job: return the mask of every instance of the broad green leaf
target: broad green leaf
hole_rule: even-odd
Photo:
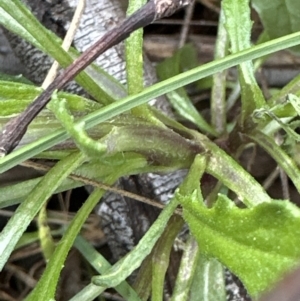
[[[209,257],[215,257],[226,266],[241,279],[251,295],[255,297],[267,289],[283,275],[298,263],[300,258],[300,210],[294,205],[287,201],[273,201],[270,203],[263,203],[248,209],[243,209],[239,208],[229,199],[225,195],[220,195],[214,207],[210,209],[205,206],[198,198],[196,192],[189,195],[178,195],[178,199],[183,207],[183,215],[190,228],[192,233],[198,241],[201,251]]]
[[[225,16],[225,24],[229,37],[231,45],[231,51],[234,53],[251,47],[250,39],[252,23],[250,17],[250,13],[249,0],[222,0],[222,6]],[[253,111],[255,109],[261,108],[265,103],[263,95],[255,79],[253,63],[250,61],[245,61],[238,67],[239,73],[239,80],[241,88],[242,107],[241,118],[242,126],[247,118]]]
[[[263,24],[265,30],[268,34],[271,39],[277,38],[295,32],[300,31],[300,22],[299,18],[300,12],[300,2],[293,0],[252,0],[252,4],[254,8],[258,13],[260,17]],[[300,53],[300,47],[298,46],[291,49],[298,54]]]

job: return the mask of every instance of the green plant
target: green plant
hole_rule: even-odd
[[[171,230],[182,225],[182,219],[171,218],[177,206],[181,204],[183,217],[200,247],[195,247],[189,242],[193,255],[189,265],[182,265],[180,272],[187,268],[190,277],[188,281],[179,275],[173,299],[180,298],[181,286],[186,288],[184,300],[188,300],[189,287],[197,299],[195,283],[201,283],[201,268],[216,258],[241,278],[251,295],[256,297],[271,286],[286,272],[298,264],[300,253],[300,210],[287,200],[281,201],[271,199],[263,188],[234,158],[251,142],[262,146],[286,173],[299,192],[300,188],[300,171],[292,152],[298,145],[299,135],[294,131],[297,124],[290,122],[299,116],[299,77],[295,79],[266,102],[254,75],[255,68],[251,60],[261,59],[279,50],[299,45],[300,34],[294,26],[286,26],[280,36],[275,39],[271,29],[276,25],[264,15],[264,1],[252,1],[264,22],[269,41],[253,46],[250,42],[251,24],[249,3],[245,0],[223,0],[219,25],[218,54],[216,60],[182,73],[180,69],[185,53],[183,48],[171,61],[164,62],[159,68],[161,82],[142,90],[141,63],[128,69],[129,96],[119,101],[114,101],[124,88],[99,68],[88,69],[76,79],[99,103],[67,93],[55,93],[49,108],[54,114],[46,110],[35,120],[22,147],[0,160],[0,173],[5,171],[29,158],[46,158],[58,160],[56,164],[44,177],[5,187],[0,188],[0,207],[21,203],[0,234],[0,266],[4,266],[29,224],[53,193],[84,185],[79,178],[67,178],[74,173],[112,185],[121,176],[148,172],[168,172],[183,168],[190,168],[189,174],[170,202],[134,250],[111,267],[108,263],[78,236],[79,230],[105,191],[98,187],[89,197],[73,219],[49,259],[46,269],[35,289],[26,299],[31,300],[54,300],[59,275],[65,259],[74,241],[76,246],[101,275],[93,278],[91,284],[71,300],[90,300],[109,287],[114,287],[127,300],[140,300],[138,294],[124,281],[140,264],[153,251],[153,269],[152,290],[153,300],[162,300],[163,277],[158,276],[156,262],[162,256],[168,257],[168,250],[174,241],[165,239],[162,245],[159,238],[168,232],[172,237],[177,235]],[[27,9],[17,0],[12,0],[9,4],[0,2],[0,21],[3,26],[21,36],[57,60],[63,67],[79,54],[73,48],[67,53],[60,48],[61,40],[41,26]],[[12,115],[20,112],[42,90],[32,85],[6,80],[0,80],[0,123],[4,124]],[[221,98],[212,93],[211,104],[213,120],[210,125],[194,107],[182,86],[212,75],[212,91],[223,90]],[[226,80],[221,73],[230,67],[238,65],[238,78],[241,88],[241,112],[234,121],[230,131],[226,119]],[[179,114],[195,124],[203,133],[195,132],[144,104],[153,98],[167,93]],[[212,175],[223,184],[215,186],[218,194],[211,194],[206,207],[199,185],[200,180],[205,173]],[[71,136],[78,148],[49,153],[44,151],[55,145],[62,143]],[[276,144],[272,136],[281,129],[285,130],[288,143],[287,150]],[[221,137],[226,138],[227,153],[212,140]],[[232,191],[247,208],[238,208],[230,198]],[[130,44],[130,53],[140,58],[141,47]],[[109,88],[99,81],[102,77],[111,83]],[[139,142],[142,136],[148,136],[147,142]],[[285,20],[293,20],[286,11]],[[275,4],[285,5],[285,1],[278,0]],[[299,4],[294,4],[293,10],[299,10]],[[102,266],[98,267],[96,260],[101,260]],[[49,128],[56,129],[48,135]],[[221,38],[225,33],[227,41]]]

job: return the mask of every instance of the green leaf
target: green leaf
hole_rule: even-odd
[[[251,295],[255,297],[267,289],[285,273],[293,267],[299,262],[300,252],[300,210],[294,205],[287,201],[276,201],[274,200],[270,203],[263,203],[249,209],[241,209],[235,206],[233,202],[224,195],[219,195],[218,200],[213,208],[209,209],[199,200],[196,193],[188,195],[178,195],[178,199],[183,207],[183,215],[190,228],[191,232],[196,238],[199,244],[201,251],[210,257],[215,257],[226,266],[241,279]]]
[[[78,146],[84,153],[88,154],[93,153],[99,156],[103,155],[106,150],[106,146],[99,142],[89,137],[86,133],[84,129],[84,122],[74,123],[74,118],[68,111],[66,107],[66,99],[59,99],[56,91],[52,96],[51,100],[47,107],[53,111],[57,119],[59,120]]]
[[[6,185],[0,188],[0,208],[2,208],[18,204],[25,200],[25,199],[38,183],[41,181],[42,177],[32,179],[28,180],[15,184],[11,185]],[[61,184],[53,193],[59,193],[85,185],[81,182],[76,181],[69,179],[65,179]]]
[[[126,66],[127,86],[128,94],[131,95],[136,94],[142,91],[144,87],[144,79],[143,75],[144,73],[143,62],[144,64],[143,55],[143,29],[141,28],[132,33],[125,41],[125,52]],[[154,123],[158,123],[154,119],[149,108],[146,104],[144,104],[139,106],[132,109],[131,112],[134,115],[145,119],[154,121]],[[132,14],[140,8],[146,3],[146,0],[130,0],[128,4],[126,15],[128,16]]]
[[[205,120],[200,114],[194,106],[192,102],[183,88],[168,92],[167,97],[178,114],[188,120],[195,124],[201,130],[216,136],[217,134],[214,130]],[[196,62],[196,54],[194,49],[191,45],[187,45],[176,52],[174,56],[168,59],[161,63],[157,67],[158,77],[162,80],[170,78],[181,73],[184,65],[184,62],[187,61],[187,55],[190,58],[188,66],[192,67],[191,62]],[[186,66],[183,68],[187,68]]]
[[[205,298],[201,298],[198,291],[200,279],[203,279],[203,273],[197,273],[197,267],[199,259],[200,252],[199,251],[198,245],[194,237],[190,236],[184,247],[184,251],[183,255],[181,259],[180,265],[176,280],[175,286],[173,290],[173,293],[171,301],[184,301],[191,300],[189,301],[202,300],[206,300]],[[190,296],[190,292],[193,282],[196,290],[195,298]],[[200,278],[197,277],[200,276]]]
[[[30,301],[39,300],[54,300],[55,294],[60,273],[64,265],[64,263],[71,247],[72,247],[74,241],[84,222],[95,206],[104,193],[104,191],[100,189],[97,189],[92,192],[89,197],[84,204],[77,213],[68,228],[60,242],[55,249],[55,250],[50,259],[42,276],[37,284],[26,300]]]
[[[160,237],[152,253],[152,285],[151,296],[152,300],[161,301],[163,300],[163,293],[165,285],[165,278],[170,261],[171,252],[177,235],[182,228],[184,224],[184,220],[179,216],[175,215],[170,218],[164,231]]]
[[[48,224],[47,219],[47,213],[46,209],[47,203],[45,203],[42,207],[38,215],[37,223],[38,227],[39,237],[40,244],[43,255],[46,261],[48,261],[55,249],[55,243],[53,238],[51,234],[51,230]]]
[[[293,79],[284,87],[281,89],[276,93],[274,95],[269,101],[268,99],[268,103],[280,103],[285,101],[286,97],[286,95],[290,94],[294,94],[295,95],[300,96],[300,74]]]
[[[225,26],[228,32],[231,44],[231,49],[233,53],[252,47],[250,41],[252,23],[250,17],[250,9],[248,0],[225,0],[221,2],[224,10],[225,18]],[[241,87],[242,108],[241,117],[242,126],[247,118],[253,111],[254,109],[261,108],[265,103],[263,95],[255,79],[253,63],[250,61],[241,63],[238,68],[239,72],[239,80]]]
[[[108,176],[112,174],[115,170],[125,164],[128,166],[139,166],[139,169],[130,169],[129,174],[135,174],[148,171],[146,159],[143,157],[137,154],[126,153],[126,154],[121,153],[116,156],[106,157],[105,159],[93,160],[90,162],[82,165],[74,172],[78,177],[82,176],[86,178],[99,180],[102,181]],[[9,185],[6,183],[0,183],[6,185],[0,188],[0,208],[11,206],[19,203],[25,200],[25,199],[38,183],[41,181],[42,177],[37,177],[39,178],[32,179]],[[83,186],[83,182],[74,180],[69,178],[66,178],[53,193],[58,193]]]
[[[2,269],[18,241],[32,220],[44,204],[65,178],[84,161],[84,157],[81,154],[75,153],[57,163],[43,178],[35,187],[24,202],[19,206],[0,234],[0,239],[1,243],[0,248],[0,271]]]
[[[271,156],[286,173],[293,183],[300,194],[300,170],[295,160],[286,153],[272,138],[265,134],[259,131],[255,131],[247,136],[250,138],[266,150]]]
[[[211,102],[211,122],[215,129],[219,135],[225,134],[227,130],[226,127],[226,123],[227,119],[226,114],[226,87],[227,79],[226,81],[227,74],[227,70],[222,71],[213,75],[212,84],[210,104]],[[225,27],[225,18],[224,11],[221,7],[219,18],[218,31],[216,41],[214,58],[219,59],[225,57],[228,53],[228,47],[229,41],[228,34]]]
[[[206,169],[205,171],[213,176],[217,179],[221,181],[224,185],[237,194],[239,200],[243,202],[246,206],[251,207],[263,202],[270,202],[272,199],[268,195],[263,187],[247,172],[242,168],[240,164],[236,161],[223,150],[205,136],[198,133],[194,133],[195,137],[200,143],[203,147],[207,154]]]
[[[79,250],[82,255],[89,263],[98,273],[104,273],[111,268],[110,264],[101,254],[97,252],[97,250],[92,247],[92,245],[79,235],[78,235],[75,241],[75,247]],[[105,288],[93,285],[94,284],[89,284],[82,290],[78,293],[71,299],[72,301],[85,300],[91,300],[97,297],[101,292],[105,290]],[[136,301],[141,301],[137,294],[134,290],[128,283],[124,281],[114,288],[125,300]]]
[[[83,119],[86,123],[86,129],[90,128],[98,124],[129,110],[136,106],[147,102],[147,101],[184,86],[200,79],[234,66],[242,62],[253,59],[296,45],[300,44],[300,34],[299,32],[249,48],[251,49],[244,50],[235,54],[229,55],[224,58],[208,63],[204,65],[185,72],[159,83],[145,89],[139,94],[129,96],[119,101],[106,106],[105,107],[90,114]],[[0,172],[3,172],[25,160],[65,140],[69,137],[65,130],[61,129],[47,135],[43,138],[29,144],[13,152],[5,157],[0,159]]]
[[[159,216],[156,220],[151,227],[133,250],[120,260],[110,269],[103,275],[99,276],[94,276],[91,281],[96,285],[109,287],[113,287],[118,285],[124,280],[135,270],[139,267],[147,255],[149,255],[165,228],[168,221],[172,215],[178,204],[177,199],[172,199],[165,207]]]
[[[159,127],[148,124],[138,124],[138,126],[134,125],[118,127],[116,126],[106,135],[100,141],[103,145],[107,146],[107,155],[116,154],[122,152],[135,152],[146,156],[151,161],[156,164],[180,168],[184,168],[190,165],[194,158],[195,154],[203,151],[200,147],[195,145],[193,141],[184,138],[175,132],[169,129],[162,129]],[[148,137],[141,142],[141,137]],[[175,148],[177,152],[173,152]]]
[[[287,98],[289,103],[292,105],[296,112],[297,112],[298,116],[300,116],[300,101],[299,97],[296,97],[298,96],[292,94],[288,94]]]
[[[128,38],[125,43],[126,57],[126,70],[127,78],[128,94],[134,94],[138,93],[143,90],[144,86],[143,73],[143,29],[139,29],[131,34]],[[127,16],[132,14],[147,2],[144,0],[130,0],[128,5],[127,12]]]
[[[22,75],[11,75],[0,72],[0,80],[3,81],[8,81],[21,83],[28,84],[34,84]]]
[[[229,35],[230,40],[231,44],[231,49],[233,53],[246,49],[251,47],[250,39],[251,35],[251,31],[252,23],[250,17],[250,13],[249,0],[222,0],[222,7],[224,11],[225,17],[225,26]]]
[[[224,272],[223,267],[217,259],[213,258],[209,258],[201,253],[200,255],[197,264],[196,270],[192,285],[189,301],[196,301],[200,300],[211,301],[225,301],[226,299],[225,285],[224,276]]]
[[[36,286],[27,299],[28,300],[50,300],[54,298],[58,280],[59,280],[59,276],[65,260],[79,232],[89,215],[105,192],[103,189],[97,188],[91,194],[76,214],[63,236],[60,242],[57,246],[47,265],[47,266],[41,278]],[[129,164],[125,162],[106,177],[104,182],[111,185],[120,177],[144,165],[143,161],[138,160]]]
[[[299,19],[300,11],[300,2],[293,0],[252,0],[252,4],[254,8],[258,13],[260,17],[263,24],[265,30],[268,34],[271,39],[277,38],[295,32],[300,31],[300,23]],[[291,49],[298,54],[300,53],[300,47],[298,46]]]
[[[267,108],[262,108],[253,112],[255,113],[253,114],[254,118],[258,120],[261,119],[267,119],[268,117],[277,122],[280,126],[287,134],[289,137],[295,141],[300,141],[300,136],[294,129],[292,125],[285,122],[275,114],[272,112],[275,107],[273,107],[272,110],[266,109]],[[292,117],[295,114],[291,114]]]
[[[0,80],[0,110],[1,114],[0,118],[8,116],[22,112],[43,90],[42,88],[29,84],[20,83]],[[86,114],[102,107],[100,104],[87,98],[77,95],[69,93],[63,92],[58,92],[56,96],[60,99],[66,99],[68,106],[73,113],[82,114]],[[43,110],[41,114],[49,115],[49,110]]]
[[[80,54],[72,48],[68,53],[61,48],[62,40],[53,33],[42,26],[40,23],[27,7],[19,0],[13,0],[9,1],[0,1],[0,24],[18,35],[56,60],[63,67],[67,66]],[[78,75],[76,79],[80,85],[85,88],[88,93],[101,103],[107,104],[112,102],[115,99],[126,96],[125,88],[111,76],[95,65],[91,65]]]

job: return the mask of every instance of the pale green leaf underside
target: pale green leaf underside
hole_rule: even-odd
[[[226,299],[225,286],[223,266],[221,265],[219,261],[214,258],[208,258],[202,254],[201,254],[199,259],[195,277],[194,278],[189,301],[196,301],[200,300],[205,301],[225,301]]]
[[[220,195],[216,204],[213,208],[208,209],[194,197],[195,193],[192,197],[181,197],[180,201],[184,209],[184,216],[193,234],[196,238],[202,251],[208,256],[215,257],[226,266],[234,273],[240,277],[250,294],[256,296],[269,287],[285,272],[297,263],[300,257],[300,210],[288,201],[273,201],[270,203],[263,203],[248,209],[241,209],[235,206],[226,196]]]

